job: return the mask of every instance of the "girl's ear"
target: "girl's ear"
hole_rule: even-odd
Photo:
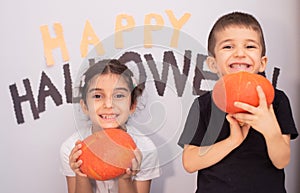
[[[212,72],[217,74],[218,73],[218,69],[216,63],[215,58],[211,56],[208,56],[206,60],[206,63],[211,71]]]
[[[261,59],[261,64],[259,70],[259,72],[261,72],[265,71],[267,65],[268,59],[266,56],[263,56]]]
[[[81,99],[80,101],[80,105],[82,109],[82,110],[87,116],[88,112],[88,108],[84,101]]]
[[[130,112],[132,115],[135,111],[137,106],[137,102],[133,103],[130,107]]]

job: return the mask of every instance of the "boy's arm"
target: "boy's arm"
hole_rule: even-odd
[[[268,136],[266,134],[265,136],[268,152],[268,154],[274,166],[279,169],[282,169],[287,166],[290,160],[290,135],[283,135],[280,133],[275,133]]]
[[[200,146],[200,147],[192,145],[185,145],[184,148],[182,157],[183,165],[186,171],[191,173],[208,167],[213,165],[219,162],[233,150],[241,144],[246,137],[249,131],[250,126],[245,124],[241,127],[237,121],[231,115],[227,115],[226,117],[230,124],[230,135],[229,137],[210,146]]]
[[[245,103],[236,102],[236,106],[245,110],[250,113],[238,113],[233,116],[238,120],[244,122],[252,126],[252,127],[263,135],[266,141],[267,148],[269,157],[271,160],[274,166],[280,169],[284,168],[289,163],[290,159],[290,135],[282,135],[281,130],[272,106],[273,105],[267,106],[265,95],[262,89],[258,85],[257,91],[259,96],[260,102],[258,107],[254,107]]]

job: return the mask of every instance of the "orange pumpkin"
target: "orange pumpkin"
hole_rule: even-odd
[[[84,173],[90,178],[103,181],[115,178],[125,173],[127,168],[131,168],[132,159],[135,157],[133,152],[136,148],[136,145],[130,135],[123,130],[118,128],[112,128],[99,131],[89,136],[82,141],[82,153],[79,158],[79,159],[83,161],[81,167],[80,165],[80,170]]]
[[[213,100],[218,108],[225,112],[232,114],[242,112],[246,112],[245,110],[238,108],[234,106],[234,102],[239,101],[257,107],[259,104],[259,99],[258,94],[256,88],[259,84],[261,86],[266,96],[266,100],[268,105],[272,103],[274,99],[274,89],[270,81],[263,76],[258,74],[254,74],[242,71],[235,73],[226,75],[220,78],[216,83],[214,87],[212,92],[212,96]]]

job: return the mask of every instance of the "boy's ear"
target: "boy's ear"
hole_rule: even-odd
[[[216,73],[218,73],[218,71],[216,63],[215,58],[211,56],[209,56],[206,58],[206,62],[208,66],[211,71],[211,72]]]
[[[261,59],[261,64],[259,70],[259,72],[261,72],[265,71],[267,65],[268,59],[266,56],[263,56]]]
[[[80,105],[82,109],[82,111],[86,114],[88,114],[88,108],[84,101],[81,99],[80,101]]]

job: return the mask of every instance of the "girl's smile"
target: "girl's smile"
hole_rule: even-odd
[[[90,83],[87,96],[86,103],[82,102],[82,108],[84,111],[90,118],[93,124],[93,128],[104,128],[102,129],[110,128],[123,127],[128,119],[129,115],[133,113],[135,109],[135,105],[131,105],[131,94],[128,85],[122,76],[114,74],[102,74],[93,78]]]

